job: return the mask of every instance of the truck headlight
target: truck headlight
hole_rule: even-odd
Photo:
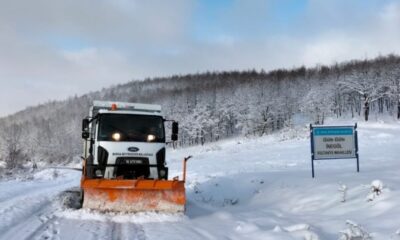
[[[116,141],[119,141],[121,138],[121,134],[117,132],[112,134],[112,139]]]
[[[155,140],[156,136],[152,134],[149,134],[147,137],[147,141],[150,142]]]

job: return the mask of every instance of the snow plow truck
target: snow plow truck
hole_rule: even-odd
[[[165,161],[166,147],[165,122],[172,121],[172,127],[171,141],[175,142],[178,138],[178,122],[164,119],[161,113],[161,106],[148,104],[98,101],[94,101],[89,112],[89,116],[82,120],[82,137],[84,141],[83,168],[81,180],[82,208],[104,211],[129,212],[155,211],[166,212],[183,212],[185,208],[186,198],[185,194],[186,162],[190,157],[183,159],[183,179],[176,177],[168,181],[168,168]]]

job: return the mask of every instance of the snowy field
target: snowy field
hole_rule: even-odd
[[[188,201],[186,214],[160,214],[156,213],[126,214],[102,214],[81,209],[77,210],[66,208],[63,203],[63,191],[79,185],[80,172],[65,170],[44,170],[37,173],[31,178],[23,180],[0,181],[0,239],[177,239],[271,239],[275,240],[286,239],[328,240],[333,239],[400,239],[400,123],[360,123],[359,128],[360,164],[360,173],[356,173],[356,161],[352,159],[316,161],[316,179],[311,179],[310,144],[307,128],[282,132],[260,138],[240,138],[227,140],[207,145],[167,151],[171,176],[180,175],[182,166],[181,159],[187,155],[194,155],[188,163],[187,191]],[[375,180],[384,185],[379,194],[371,193],[371,183]]]

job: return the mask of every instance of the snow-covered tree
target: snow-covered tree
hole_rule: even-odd
[[[9,169],[13,169],[22,165],[25,158],[23,150],[22,139],[22,130],[20,125],[14,123],[4,128],[2,134],[4,147],[3,152],[4,154],[3,159],[4,157],[6,163],[6,167]]]
[[[363,102],[364,113],[364,117],[365,121],[368,121],[369,117],[371,103],[372,103],[381,98],[388,93],[388,88],[381,79],[382,77],[382,72],[378,71],[370,65],[369,61],[364,61],[361,65],[353,69],[350,74],[346,76],[344,80],[339,83],[341,86],[343,91],[349,93],[355,93],[359,95]]]

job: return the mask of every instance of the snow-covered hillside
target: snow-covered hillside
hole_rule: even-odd
[[[323,124],[326,118],[347,119],[357,117],[374,121],[378,118],[387,117],[400,119],[400,57],[391,55],[374,59],[337,63],[333,65],[308,68],[279,69],[268,72],[246,71],[210,72],[150,79],[142,81],[134,81],[76,97],[72,97],[64,101],[56,101],[29,108],[4,118],[0,118],[0,166],[13,171],[30,168],[35,164],[55,165],[72,162],[82,152],[81,137],[81,120],[86,117],[94,100],[116,101],[161,104],[164,118],[179,121],[179,146],[193,146],[239,136],[261,136],[270,134],[288,127],[297,125],[296,120],[301,114],[309,122]]]
[[[356,160],[316,161],[316,179],[311,179],[310,146],[307,128],[283,132],[260,138],[239,138],[221,141],[213,144],[167,151],[171,176],[181,174],[182,158],[187,155],[194,155],[188,164],[187,194],[188,198],[186,215],[149,213],[133,214],[107,214],[66,208],[63,202],[64,191],[79,184],[79,172],[64,170],[57,170],[58,174],[54,174],[54,170],[44,170],[27,179],[0,182],[0,239],[203,239],[318,239],[322,240],[339,239],[400,239],[400,180],[399,169],[400,123],[360,123],[359,128],[360,160],[360,173],[356,172]],[[371,193],[371,182],[384,184],[381,192]],[[349,238],[351,234],[360,238]]]

